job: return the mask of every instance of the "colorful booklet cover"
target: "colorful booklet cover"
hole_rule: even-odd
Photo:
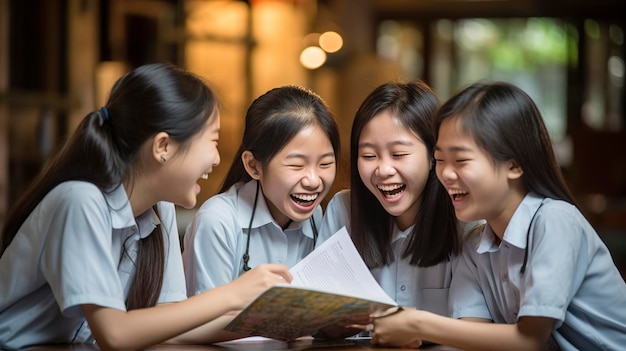
[[[347,230],[344,227],[289,270],[294,278],[291,284],[277,285],[267,290],[259,296],[225,327],[226,330],[250,336],[260,336],[287,341],[313,334],[321,328],[332,325],[343,320],[386,310],[397,305],[384,291],[373,277],[354,246]]]

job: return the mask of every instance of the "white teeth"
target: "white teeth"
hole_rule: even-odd
[[[208,180],[209,174],[207,173],[203,173],[205,174],[202,174],[201,178],[206,180],[207,178]]]
[[[319,194],[308,194],[310,195],[304,194],[292,194],[292,197],[302,201],[313,201],[317,199],[318,195]]]
[[[395,184],[393,185],[378,185],[377,187],[382,191],[392,191],[400,188],[404,186],[401,184]]]
[[[455,189],[449,189],[448,191],[450,195],[464,195],[468,193],[469,192],[461,190]]]

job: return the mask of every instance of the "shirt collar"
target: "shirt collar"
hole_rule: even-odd
[[[506,242],[518,248],[522,249],[526,249],[526,238],[530,224],[534,214],[539,208],[542,202],[543,198],[533,193],[528,193],[515,211],[508,224],[504,233],[502,242]],[[481,253],[497,251],[499,247],[496,240],[496,236],[488,225],[486,225],[481,235],[477,249],[477,253]]]
[[[142,239],[146,237],[154,230],[155,226],[161,223],[157,215],[154,211],[152,207],[142,214],[135,218],[125,189],[123,184],[119,184],[110,191],[103,193],[109,206],[109,210],[111,215],[111,220],[113,229],[123,229],[138,226],[139,235]]]
[[[392,227],[391,240],[392,244],[399,240],[404,239],[406,239],[408,236],[412,231],[414,226],[411,226],[404,230],[404,231],[400,230],[398,226],[394,223]]]
[[[238,191],[237,219],[240,226],[246,231],[250,223],[250,217],[251,217],[254,204],[254,199],[256,192],[257,180],[253,180],[241,185]],[[280,227],[274,220],[270,212],[261,189],[259,191],[256,209],[251,227],[256,229],[268,224],[273,223],[275,226]],[[292,230],[302,228],[303,234],[310,238],[313,238],[313,230],[309,220],[304,221],[292,221],[287,229]],[[321,221],[317,219],[316,224]],[[303,225],[305,221],[308,225]]]

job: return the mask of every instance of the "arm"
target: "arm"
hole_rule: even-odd
[[[202,327],[200,331],[204,330],[212,333],[203,335],[196,330],[181,338],[187,342],[200,343],[221,341],[220,336],[228,340],[228,335],[213,335],[224,325],[226,318],[217,318],[228,312],[244,308],[252,299],[271,286],[277,284],[291,281],[291,276],[285,266],[281,265],[266,264],[258,266],[231,283],[213,289],[180,302],[160,305],[156,307],[134,310],[126,312],[121,310],[93,305],[81,305],[83,312],[100,347],[104,350],[134,350],[160,343],[212,321],[212,323]]]
[[[523,317],[515,324],[502,324],[482,323],[475,320],[458,320],[419,310],[407,310],[394,315],[374,320],[374,335],[372,342],[376,344],[391,345],[397,346],[410,344],[416,340],[426,340],[467,350],[541,350],[548,338],[555,323],[554,319],[539,317]]]

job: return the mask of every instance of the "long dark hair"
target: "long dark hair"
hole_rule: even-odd
[[[427,148],[429,157],[433,157],[435,141],[432,125],[432,118],[440,103],[434,91],[422,81],[408,83],[392,82],[379,86],[369,94],[358,109],[352,126],[350,160],[351,209],[350,230],[353,241],[367,265],[372,268],[388,265],[395,260],[391,245],[391,233],[393,218],[383,207],[362,181],[358,171],[358,144],[363,127],[376,116],[384,111],[389,111],[400,123],[418,136]],[[422,195],[421,204],[415,218],[413,228],[401,257],[410,257],[410,264],[422,267],[428,267],[448,260],[460,251],[461,241],[458,231],[454,209],[447,193],[436,177],[435,168],[431,168]]]
[[[216,116],[217,103],[214,94],[201,79],[182,69],[167,63],[156,63],[140,67],[126,74],[115,83],[104,108],[91,112],[84,118],[56,156],[51,160],[16,203],[8,217],[2,232],[1,253],[6,250],[28,216],[49,191],[64,181],[77,180],[93,183],[104,193],[110,192],[126,182],[132,186],[133,176],[140,161],[139,152],[144,143],[159,132],[167,132],[171,138],[180,143],[183,151],[189,147],[191,138],[204,128],[208,119]],[[126,302],[128,309],[152,306],[157,302],[163,279],[165,260],[164,237],[161,226],[157,226],[153,233],[140,241],[136,274]]]
[[[490,154],[494,163],[515,160],[523,171],[522,182],[526,189],[541,196],[562,200],[577,205],[566,183],[555,156],[548,131],[538,108],[528,94],[513,84],[505,82],[478,82],[467,87],[450,98],[440,109],[435,117],[435,130],[437,135],[442,122],[447,119],[456,118],[462,123],[463,129],[471,136],[478,146]]]
[[[235,156],[219,192],[225,192],[235,183],[252,179],[245,169],[241,157],[244,151],[250,151],[263,168],[271,161],[274,156],[304,128],[317,123],[326,134],[332,145],[336,160],[339,155],[339,134],[337,124],[325,102],[315,93],[302,87],[290,85],[280,87],[273,88],[253,101],[246,112],[245,127],[241,144]]]

